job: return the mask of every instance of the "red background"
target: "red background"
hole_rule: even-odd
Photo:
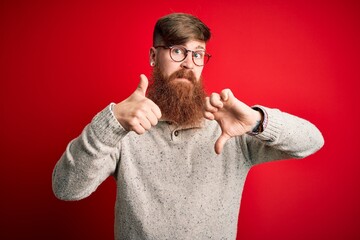
[[[205,83],[208,92],[231,88],[238,98],[250,105],[259,104],[278,108],[310,120],[318,126],[325,138],[325,146],[321,151],[303,160],[274,162],[254,167],[249,174],[245,187],[239,219],[238,240],[269,239],[360,239],[359,152],[359,79],[360,6],[359,1],[208,1],[185,0],[119,1],[9,1],[0,2],[0,88],[1,184],[1,239],[113,239],[115,181],[109,177],[92,196],[79,202],[62,202],[54,197],[51,188],[52,169],[70,140],[77,136],[94,115],[112,101],[119,102],[134,91],[141,73],[149,74],[148,55],[153,27],[157,18],[171,12],[187,12],[197,15],[211,27],[213,36],[207,47],[213,57],[204,70]]]

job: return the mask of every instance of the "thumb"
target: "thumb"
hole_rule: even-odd
[[[140,81],[138,86],[136,90],[137,91],[141,92],[144,96],[145,96],[148,86],[148,81],[147,77],[143,74],[141,74],[140,77]]]
[[[226,134],[222,133],[220,137],[217,140],[215,144],[215,150],[216,154],[220,154],[222,151],[225,144],[228,139],[230,139],[230,136]]]

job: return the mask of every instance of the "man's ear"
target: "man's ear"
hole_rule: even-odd
[[[154,67],[156,63],[156,49],[153,47],[151,47],[149,51],[149,62],[151,67]]]

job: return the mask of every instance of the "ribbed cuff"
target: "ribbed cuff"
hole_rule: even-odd
[[[257,105],[255,107],[259,108],[263,111],[267,118],[265,123],[264,121],[264,128],[263,132],[256,135],[254,136],[264,141],[273,142],[275,142],[279,137],[283,128],[283,120],[281,114],[281,112],[277,109],[272,109],[265,107]]]
[[[125,130],[117,120],[114,115],[111,109],[114,104],[115,103],[112,103],[109,105],[95,116],[92,121],[90,125],[90,127],[93,131],[93,132],[99,140],[100,141],[109,146],[115,146],[128,132],[129,131]]]

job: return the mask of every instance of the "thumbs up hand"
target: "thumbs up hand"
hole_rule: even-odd
[[[117,119],[122,126],[128,131],[134,131],[138,134],[143,134],[152,127],[156,125],[161,117],[161,111],[159,107],[151,100],[146,97],[146,93],[148,86],[148,80],[146,76],[142,74],[140,77],[140,82],[137,88],[128,98],[121,102],[115,105],[114,110],[114,114]]]
[[[220,126],[222,132],[215,144],[215,153],[220,154],[227,140],[233,137],[242,135],[250,131],[260,122],[262,117],[260,113],[245,104],[237,99],[233,94],[230,89],[223,89],[220,94],[216,93],[212,93],[211,96],[206,98],[205,110],[204,115],[206,119],[212,120],[216,120]]]

